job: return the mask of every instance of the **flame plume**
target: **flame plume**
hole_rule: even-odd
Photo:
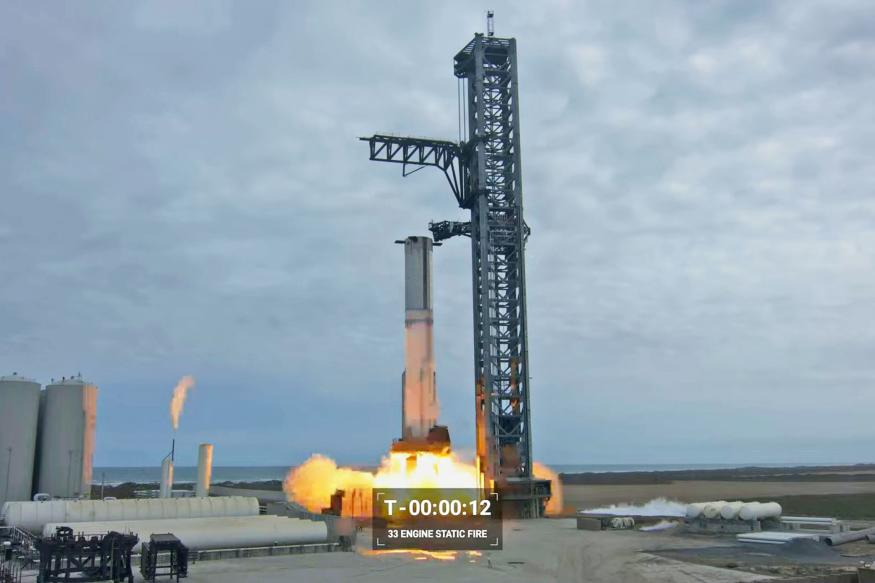
[[[558,474],[547,466],[538,462],[534,462],[532,469],[535,477],[543,479],[549,479],[551,482],[551,497],[547,503],[545,510],[546,514],[551,516],[560,515],[563,510],[563,499],[562,486]]]
[[[371,491],[374,487],[395,488],[478,488],[479,477],[475,466],[462,462],[452,453],[443,454],[421,451],[413,453],[391,452],[383,458],[380,466],[375,473],[340,467],[331,459],[320,454],[312,455],[303,465],[291,470],[284,481],[283,488],[288,500],[297,502],[312,512],[319,512],[330,505],[331,495],[337,490],[344,490],[348,495],[344,497],[342,514],[346,516],[371,516]]]
[[[187,392],[195,385],[195,380],[192,376],[186,375],[180,379],[174,389],[170,404],[170,413],[172,425],[174,430],[178,430],[179,420],[187,396]]]

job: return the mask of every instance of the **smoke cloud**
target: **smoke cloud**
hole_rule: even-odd
[[[532,468],[535,478],[548,479],[551,481],[551,497],[546,506],[545,511],[547,515],[553,516],[562,514],[564,507],[562,485],[557,473],[547,466],[535,461]]]
[[[174,430],[178,429],[180,415],[181,415],[188,392],[195,384],[195,380],[192,376],[186,375],[180,379],[174,389],[170,404],[170,413],[172,425]]]

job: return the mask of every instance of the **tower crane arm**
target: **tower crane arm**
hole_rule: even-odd
[[[361,137],[360,140],[368,142],[370,149],[370,160],[375,161],[400,163],[404,165],[403,174],[406,176],[424,167],[433,166],[442,170],[458,203],[461,207],[465,198],[462,161],[462,145],[451,141],[411,137],[403,137],[384,134],[376,134],[369,137]],[[407,172],[407,166],[416,167],[411,171]]]

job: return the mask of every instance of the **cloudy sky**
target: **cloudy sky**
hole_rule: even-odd
[[[518,38],[524,191],[531,236],[527,253],[535,457],[548,463],[829,462],[874,461],[875,429],[875,99],[875,7],[869,0],[628,2],[259,2],[37,3],[20,0],[0,5],[0,375],[16,371],[43,381],[80,371],[100,386],[96,465],[148,465],[160,460],[171,436],[167,407],[173,384],[184,373],[198,378],[178,430],[182,464],[194,461],[198,441],[213,441],[218,465],[294,464],[319,451],[345,462],[375,462],[398,432],[400,376],[403,360],[403,255],[393,240],[426,232],[429,219],[464,219],[439,173],[428,170],[402,180],[398,166],[367,162],[367,146],[355,138],[378,131],[457,138],[457,96],[451,58],[484,24],[485,8],[495,8],[497,34]],[[472,447],[473,378],[469,241],[455,238],[435,251],[437,367],[442,416],[462,450]]]

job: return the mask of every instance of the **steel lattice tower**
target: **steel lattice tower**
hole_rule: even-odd
[[[493,484],[503,492],[511,513],[532,518],[541,515],[545,499],[550,496],[549,481],[533,479],[530,413],[530,386],[527,337],[524,248],[529,232],[523,217],[516,39],[499,38],[477,34],[454,58],[454,74],[466,83],[467,140],[462,143],[381,135],[361,139],[370,142],[370,160],[403,163],[414,167],[435,166],[443,170],[460,206],[471,211],[471,222],[442,222],[430,224],[436,242],[459,234],[471,237],[472,269],[477,455],[485,486]]]

